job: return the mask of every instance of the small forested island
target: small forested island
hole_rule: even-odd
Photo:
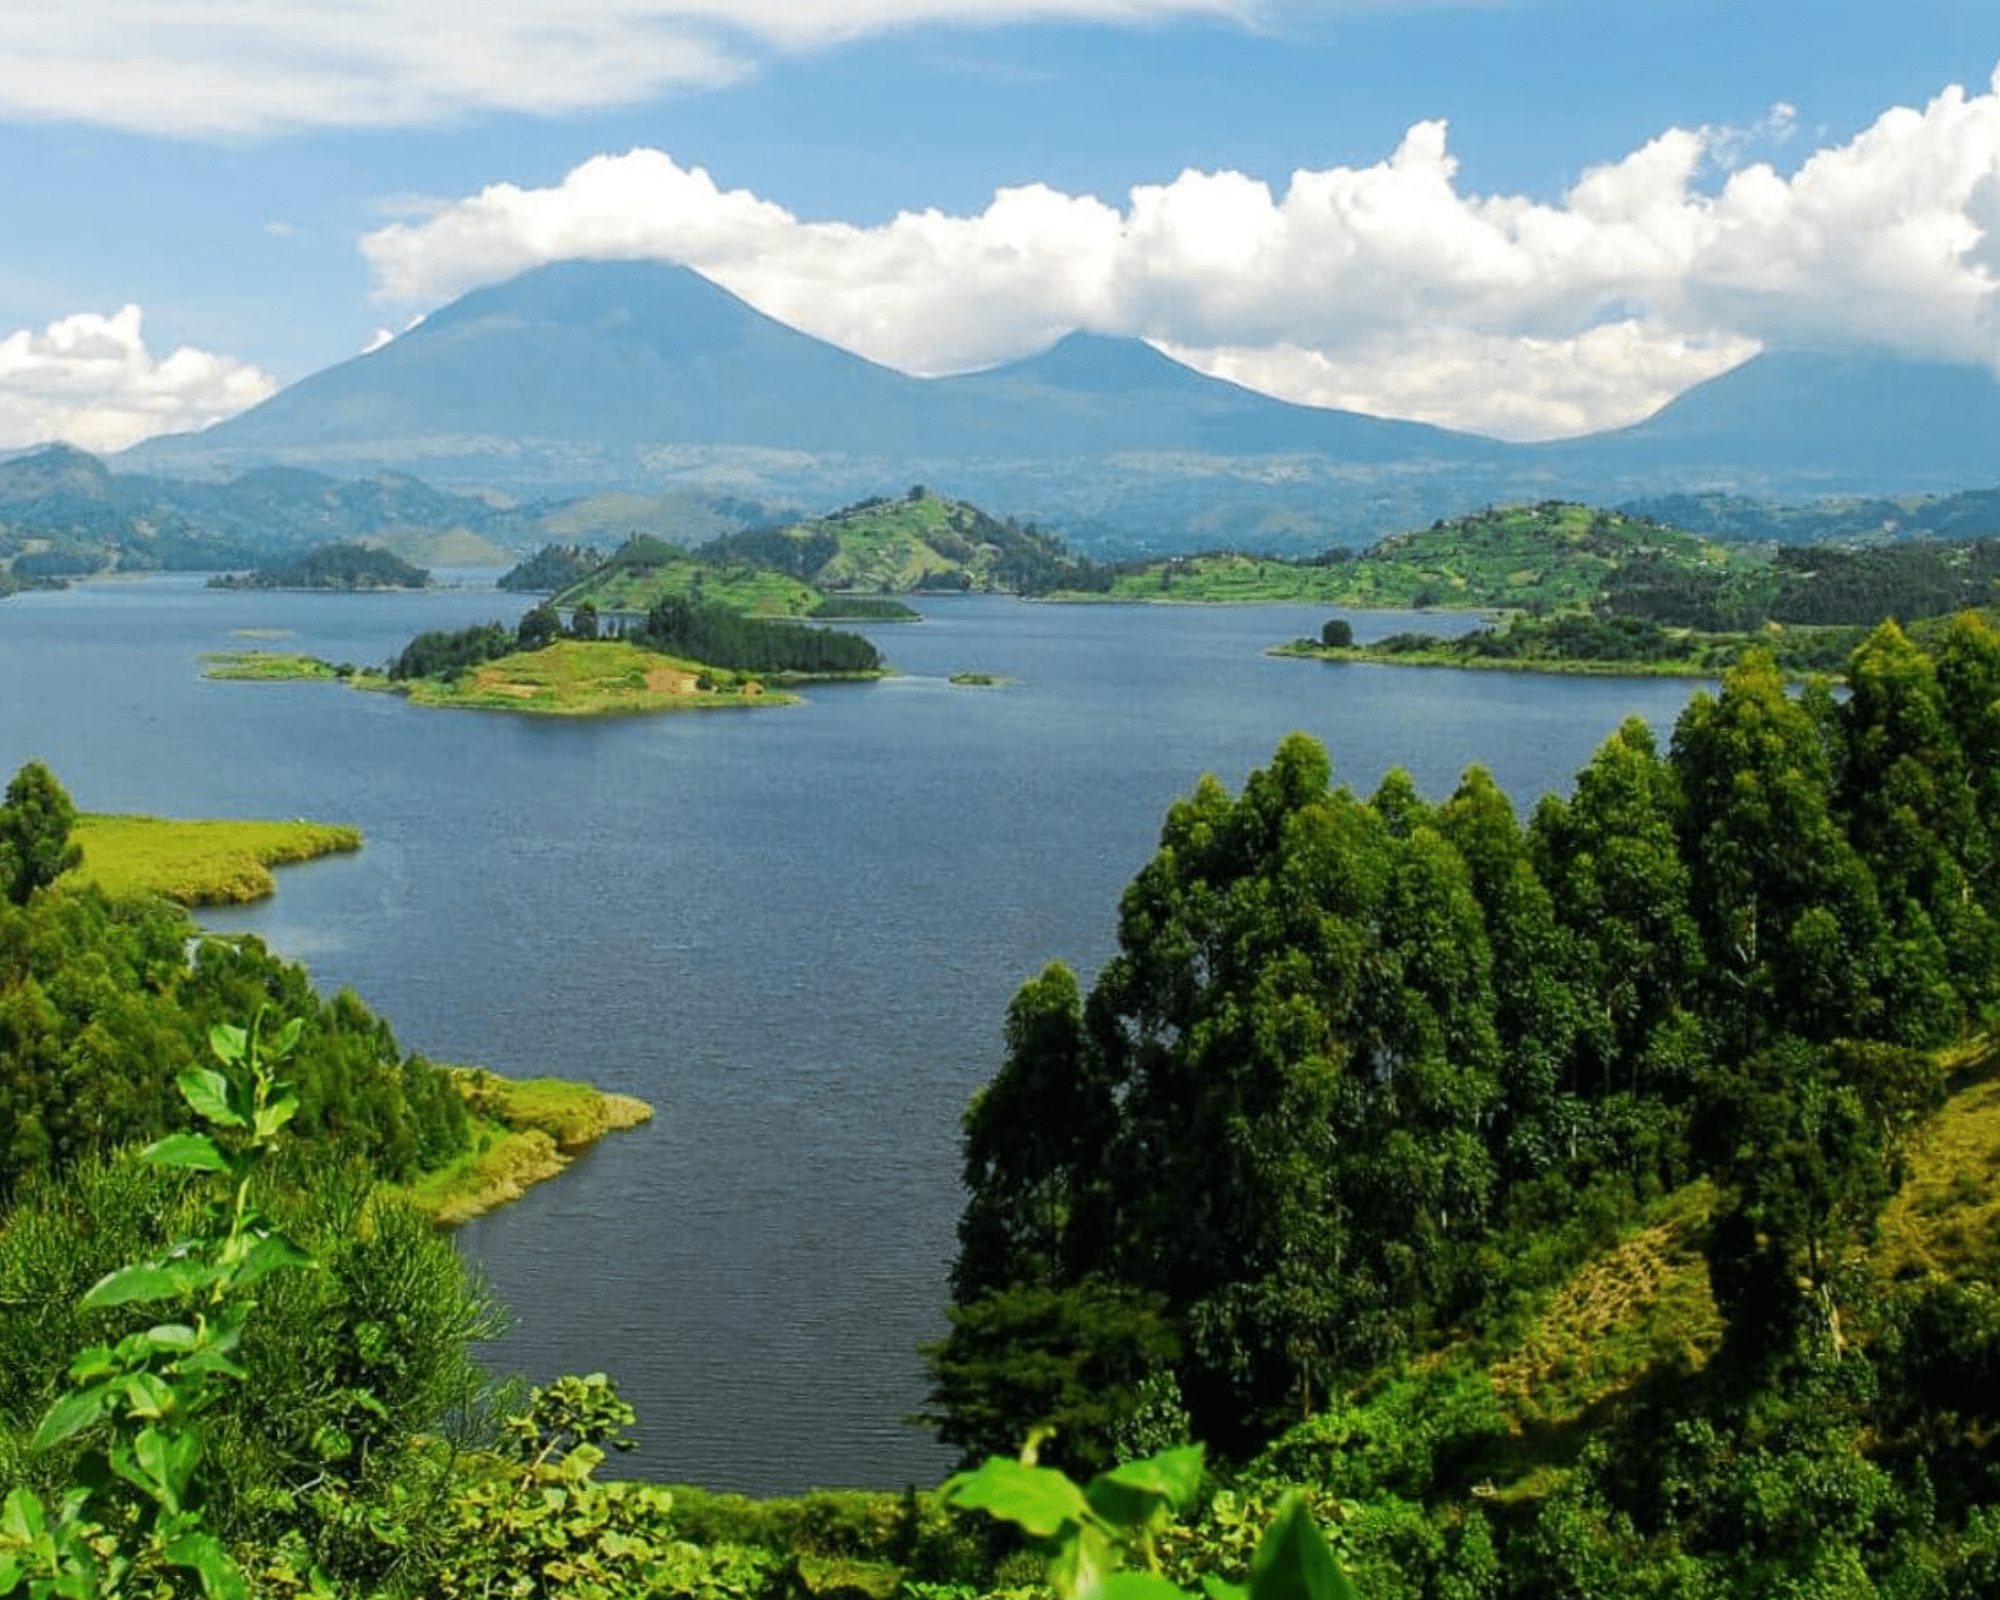
[[[552,543],[543,546],[536,554],[518,563],[496,580],[496,586],[504,591],[553,594],[577,584],[603,565],[605,558],[602,552],[585,545]]]
[[[352,543],[325,545],[283,562],[242,573],[219,573],[208,580],[210,587],[230,589],[307,589],[349,591],[426,588],[431,574],[384,549]]]
[[[579,604],[566,624],[552,603],[537,604],[511,629],[499,622],[420,634],[378,673],[291,653],[251,651],[212,654],[204,658],[207,676],[250,681],[307,681],[337,679],[357,688],[395,691],[419,705],[562,716],[600,716],[672,710],[795,703],[795,696],[770,686],[819,680],[875,678],[884,671],[879,651],[859,635],[747,617],[725,606],[666,599],[631,626],[601,625],[594,605]]]

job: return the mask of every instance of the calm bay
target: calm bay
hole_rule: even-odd
[[[477,588],[360,595],[223,592],[171,575],[0,602],[0,767],[45,759],[85,809],[177,815],[308,816],[360,826],[364,851],[284,871],[273,901],[201,917],[306,962],[323,992],[352,986],[412,1050],[514,1074],[580,1077],[653,1102],[655,1122],[607,1141],[561,1178],[459,1235],[518,1324],[489,1359],[535,1378],[605,1369],[639,1409],[642,1446],[619,1470],[754,1492],[934,1481],[949,1456],[903,1419],[924,1397],[916,1344],[939,1334],[958,1207],[958,1115],[997,1065],[1005,1006],[1018,984],[1052,958],[1091,974],[1113,948],[1119,892],[1150,853],[1166,808],[1208,771],[1235,788],[1295,728],[1326,743],[1338,778],[1365,793],[1394,765],[1441,798],[1469,762],[1486,764],[1522,811],[1568,779],[1624,716],[1639,714],[1664,733],[1690,694],[1687,683],[1325,665],[1264,657],[1264,646],[1319,629],[1325,609],[1063,606],[974,597],[923,603],[924,623],[868,630],[903,675],[882,682],[812,688],[803,707],[587,722],[428,711],[332,685],[202,681],[197,654],[257,644],[379,664],[419,630],[518,617],[523,599]],[[1407,615],[1353,613],[1363,641],[1411,624]],[[1009,680],[990,689],[950,684],[960,670]]]

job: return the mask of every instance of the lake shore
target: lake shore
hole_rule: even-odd
[[[86,813],[78,818],[73,836],[83,850],[83,861],[62,880],[71,884],[94,883],[112,898],[152,893],[187,907],[249,904],[273,894],[277,884],[270,868],[361,849],[361,831],[349,826],[306,821],[196,820]]]
[[[532,1186],[556,1177],[605,1135],[648,1123],[654,1114],[651,1104],[632,1096],[604,1092],[588,1084],[553,1078],[510,1080],[481,1068],[453,1068],[453,1080],[476,1123],[473,1149],[443,1168],[396,1190],[443,1227],[453,1227],[517,1200]]]

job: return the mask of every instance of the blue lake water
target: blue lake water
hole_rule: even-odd
[[[868,629],[904,676],[815,689],[804,706],[575,723],[426,710],[334,685],[217,684],[200,679],[198,653],[260,644],[379,664],[420,629],[518,617],[523,601],[488,590],[353,596],[221,592],[175,575],[0,602],[0,775],[44,758],[84,808],[175,815],[308,816],[360,826],[364,851],[283,871],[274,900],[202,920],[255,933],[309,967],[323,991],[349,985],[392,1022],[406,1048],[511,1074],[581,1077],[653,1102],[654,1123],[608,1140],[557,1181],[460,1233],[518,1322],[491,1360],[536,1378],[606,1369],[639,1409],[642,1447],[620,1470],[753,1492],[934,1481],[949,1456],[903,1419],[924,1397],[917,1343],[938,1335],[959,1204],[957,1117],[997,1064],[1004,1007],[1020,982],[1052,958],[1093,973],[1112,948],[1118,893],[1151,852],[1166,807],[1206,770],[1235,788],[1295,728],[1326,743],[1338,778],[1365,792],[1399,764],[1438,797],[1476,760],[1525,808],[1569,777],[1628,714],[1667,729],[1690,693],[1683,683],[1323,665],[1264,657],[1263,646],[1318,631],[1326,609],[1055,606],[979,597],[926,602],[924,623]],[[1409,625],[1406,616],[1354,613],[1362,640]],[[958,670],[1006,676],[1003,688],[953,687]]]

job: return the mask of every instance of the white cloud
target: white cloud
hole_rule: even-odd
[[[7,69],[0,73],[0,117],[71,120],[185,137],[252,136],[305,127],[403,126],[488,111],[558,114],[636,104],[673,90],[722,85],[742,78],[769,52],[819,49],[874,32],[929,23],[977,25],[1039,20],[1087,20],[1131,24],[1196,15],[1248,18],[1259,0],[810,0],[513,0],[500,7],[474,0],[155,0],[0,0]]]
[[[1699,180],[1796,127],[1781,105],[1753,130],[1668,130],[1622,158],[1587,171],[1558,203],[1466,191],[1441,122],[1420,123],[1379,163],[1294,172],[1283,190],[1239,172],[1194,172],[1131,192],[1122,208],[1037,185],[1003,190],[977,215],[913,210],[872,228],[804,220],[653,149],[593,158],[547,189],[500,185],[368,235],[361,243],[385,300],[426,305],[545,261],[575,257],[654,258],[691,265],[782,320],[893,366],[924,374],[962,370],[1029,353],[1071,328],[1144,337],[1205,367],[1289,398],[1346,405],[1525,438],[1627,423],[1767,343],[1876,344],[1912,354],[2000,366],[2000,74],[1987,94],[1948,89],[1923,109],[1895,108],[1846,144],[1817,151],[1787,178],[1765,163],[1737,165],[1712,193]]]
[[[83,312],[51,323],[39,334],[24,329],[0,339],[0,447],[63,439],[92,451],[116,450],[151,434],[198,428],[239,411],[276,391],[273,380],[256,368],[228,357],[182,346],[161,360],[148,349],[143,336],[143,313],[138,305],[127,305],[111,316]]]

